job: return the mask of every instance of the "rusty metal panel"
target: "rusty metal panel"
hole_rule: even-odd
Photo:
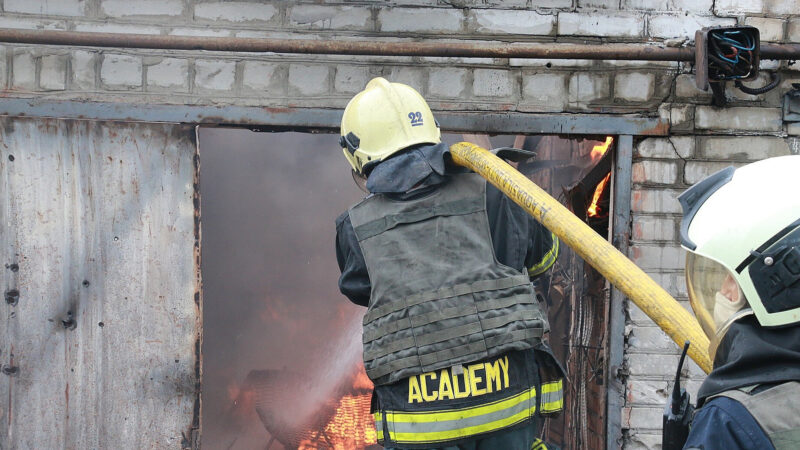
[[[192,128],[178,125],[0,117],[0,287],[7,298],[0,306],[0,448],[176,448],[193,446],[199,421],[200,336],[201,329],[196,148]]]

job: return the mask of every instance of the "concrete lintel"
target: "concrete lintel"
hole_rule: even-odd
[[[95,102],[68,100],[6,98],[0,100],[0,115],[54,118],[140,122],[158,122],[240,126],[275,130],[286,129],[300,130],[339,131],[342,109],[249,107],[241,106],[166,105],[113,102]],[[484,113],[449,111],[438,111],[434,112],[443,130],[453,132],[523,134],[621,135],[669,135],[669,123],[659,118],[594,114],[538,114],[511,112],[507,113]]]

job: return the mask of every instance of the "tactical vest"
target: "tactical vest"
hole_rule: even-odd
[[[794,450],[800,448],[800,382],[792,382],[784,383],[750,396],[749,392],[757,386],[728,391],[709,397],[709,399],[721,396],[728,397],[741,403],[755,419],[767,435],[777,450]]]
[[[450,181],[428,196],[408,201],[396,201],[384,195],[370,196],[349,210],[350,219],[364,257],[371,284],[370,304],[363,320],[363,356],[366,372],[376,385],[387,384],[415,375],[502,354],[507,351],[528,349],[538,344],[548,325],[539,308],[527,273],[498,263],[494,253],[486,209],[486,181],[473,173],[453,176]]]

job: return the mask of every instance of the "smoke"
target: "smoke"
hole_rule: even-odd
[[[263,448],[269,436],[249,406],[234,404],[242,382],[251,370],[283,370],[300,374],[315,387],[298,394],[291,414],[296,421],[313,412],[315,401],[324,401],[340,380],[350,374],[360,359],[360,318],[365,309],[351,304],[337,289],[339,272],[335,257],[335,217],[363,196],[351,179],[347,163],[341,154],[335,135],[294,133],[257,133],[241,129],[202,128],[199,137],[201,165],[202,261],[204,315],[203,370],[203,446],[209,448]]]

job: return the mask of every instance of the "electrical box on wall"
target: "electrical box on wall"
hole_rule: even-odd
[[[784,97],[784,116],[783,118],[784,122],[800,122],[800,83],[793,83],[792,88]]]
[[[696,50],[695,54],[696,82],[697,87],[702,90],[708,90],[709,83],[731,80],[739,81],[755,79],[758,75],[760,59],[760,37],[758,28],[748,26],[738,26],[734,27],[717,27],[705,28],[696,32],[695,40]]]

